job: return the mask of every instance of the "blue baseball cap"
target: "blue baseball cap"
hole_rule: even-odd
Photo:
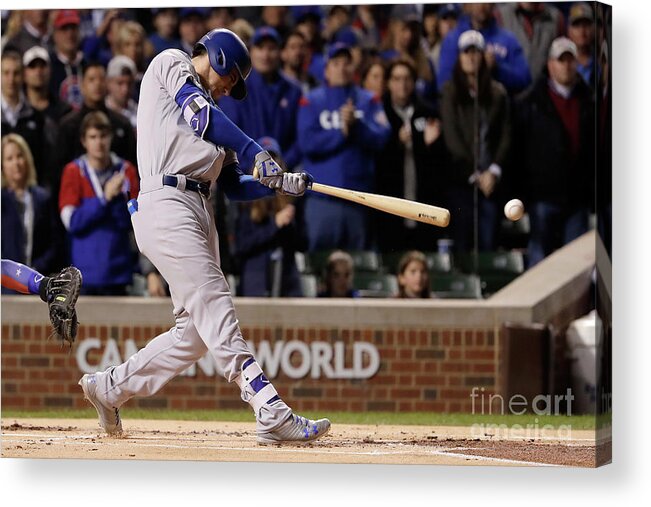
[[[276,154],[282,157],[282,152],[280,146],[278,142],[275,138],[269,136],[265,136],[258,139],[257,142],[260,146],[269,152]]]
[[[461,12],[461,8],[460,8],[459,4],[453,3],[446,3],[448,4],[443,4],[439,6],[438,14],[440,18],[451,17],[458,18]]]
[[[334,58],[342,54],[347,54],[349,58],[352,58],[351,50],[349,45],[343,42],[336,42],[338,43],[331,44],[328,49],[327,54],[327,59],[329,60]]]
[[[316,22],[319,23],[323,17],[323,13],[321,7],[317,5],[306,5],[302,6],[291,6],[290,9],[293,17],[295,21],[295,23],[299,23],[303,21],[307,18],[310,18]]]
[[[179,12],[179,18],[182,19],[195,15],[205,19],[209,14],[209,9],[202,7],[192,7],[188,8],[181,8]]]
[[[255,31],[253,36],[251,40],[251,44],[255,46],[259,45],[262,41],[268,39],[274,41],[279,47],[282,43],[281,38],[277,30],[272,27],[268,26],[264,26],[259,28]]]
[[[333,37],[332,40],[333,43],[344,43],[350,47],[357,46],[359,42],[358,37],[356,33],[352,28],[344,27],[336,32]]]

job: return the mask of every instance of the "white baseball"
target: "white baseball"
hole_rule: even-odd
[[[506,203],[504,209],[504,213],[507,218],[512,221],[516,221],[523,217],[524,211],[524,206],[521,200],[517,199],[512,199]]]

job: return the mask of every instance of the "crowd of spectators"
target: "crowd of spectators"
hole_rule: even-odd
[[[294,201],[282,196],[252,204],[229,203],[217,184],[212,195],[222,247],[222,269],[240,276],[239,295],[301,296],[295,252],[336,251],[322,293],[356,295],[346,276],[353,269],[345,251],[412,252],[398,271],[401,298],[429,296],[428,274],[420,252],[434,251],[442,239],[461,255],[474,249],[491,252],[501,248],[502,205],[511,196],[524,200],[530,221],[526,253],[529,267],[587,230],[595,205],[595,133],[605,140],[610,127],[609,11],[590,3],[491,3],[487,4],[365,5],[2,11],[2,255],[48,273],[72,262],[82,270],[87,294],[125,294],[135,272],[144,275],[150,295],[165,295],[164,282],[134,246],[125,200],[137,194],[136,123],[140,81],[151,59],[168,48],[188,52],[209,29],[230,28],[249,46],[253,69],[247,81],[248,95],[242,103],[225,96],[218,105],[244,131],[275,154],[289,171],[306,170],[322,183],[449,207],[453,218],[449,229],[437,229],[315,193]],[[253,162],[239,157],[245,171]]]

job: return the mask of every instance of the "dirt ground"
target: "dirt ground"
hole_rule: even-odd
[[[260,446],[255,442],[254,423],[133,420],[122,421],[126,433],[122,439],[102,436],[97,421],[88,419],[28,419],[2,418],[1,456],[17,458],[60,458],[150,460],[235,461],[340,463],[476,465],[509,466],[567,466],[590,467],[610,459],[611,444],[608,436],[595,440],[595,431],[544,431],[540,428],[527,430],[465,427],[339,425],[334,422],[330,433],[313,444]]]

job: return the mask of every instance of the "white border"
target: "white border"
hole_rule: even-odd
[[[613,0],[614,12],[614,154],[614,275],[613,280],[615,329],[614,464],[598,470],[470,467],[329,465],[234,463],[194,463],[46,460],[0,460],[0,493],[3,505],[26,505],[33,500],[49,507],[107,503],[124,506],[205,504],[219,506],[255,502],[263,507],[274,505],[330,506],[336,498],[351,504],[374,505],[402,505],[417,498],[427,505],[453,506],[560,505],[580,504],[607,505],[638,505],[637,497],[649,498],[649,440],[645,433],[649,422],[649,393],[646,374],[651,356],[648,317],[650,248],[648,242],[651,162],[648,155],[651,144],[649,118],[651,114],[649,68],[651,60],[651,3],[638,0]],[[127,2],[66,0],[57,3],[66,7],[126,6]],[[24,1],[17,4],[22,8],[50,7],[51,1]],[[181,5],[183,1],[139,1],[138,6]],[[306,0],[286,2],[297,4],[316,3]],[[208,5],[204,0],[190,3]],[[262,2],[244,2],[256,6]]]

